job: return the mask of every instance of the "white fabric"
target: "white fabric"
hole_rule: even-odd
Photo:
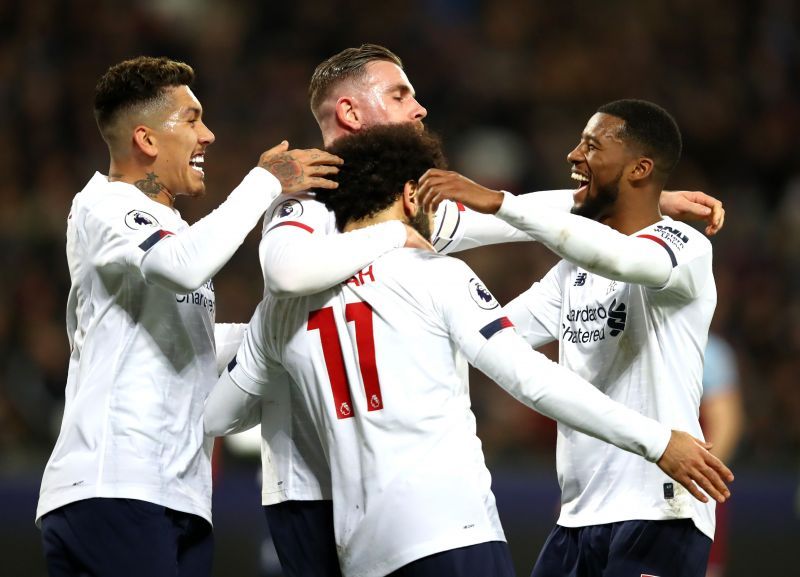
[[[276,296],[296,296],[316,293],[345,280],[362,267],[389,250],[404,246],[407,234],[404,225],[398,221],[386,222],[340,235],[336,234],[335,217],[324,205],[314,199],[313,193],[306,192],[298,195],[279,197],[268,210],[264,221],[263,236],[259,249],[266,290]]]
[[[560,364],[578,373],[612,398],[672,429],[681,429],[703,439],[698,421],[704,348],[717,297],[712,272],[712,252],[709,240],[688,225],[667,218],[635,234],[629,241],[639,247],[648,242],[664,254],[629,270],[638,279],[649,265],[658,268],[673,257],[677,260],[666,279],[651,279],[664,286],[658,289],[603,277],[577,265],[561,260],[544,278],[506,306],[505,311],[529,343],[534,346],[558,339]],[[558,524],[572,528],[627,520],[691,518],[700,531],[714,538],[714,501],[703,505],[653,464],[606,444],[564,424],[558,424],[557,464],[563,504]],[[618,244],[606,245],[607,236],[596,237],[597,266],[616,260],[624,270],[626,257],[639,261],[652,252],[636,249],[637,253],[601,254],[617,250]],[[670,499],[667,484],[671,482],[674,495]],[[521,223],[526,215],[516,215]]]
[[[228,364],[234,357],[240,345],[247,327],[247,325],[242,323],[215,323],[216,370],[217,375],[221,375]]]
[[[271,400],[284,395],[287,381],[297,396],[290,407],[293,413],[304,405],[323,446],[331,473],[336,537],[343,573],[349,577],[385,575],[417,559],[441,551],[504,538],[490,487],[490,478],[476,433],[462,356],[477,365],[528,404],[657,460],[669,440],[670,430],[610,401],[587,384],[532,350],[513,331],[503,336],[502,309],[464,262],[424,251],[399,249],[382,256],[341,286],[315,295],[290,299],[264,298],[250,324],[230,377],[245,392]],[[264,461],[266,478],[270,476],[275,464]],[[211,402],[206,410],[219,414]],[[293,482],[291,475],[276,481]],[[261,428],[270,425],[264,415]],[[498,338],[497,346],[486,345]]]
[[[589,271],[607,278],[655,287],[663,286],[672,273],[672,263],[669,254],[652,241],[622,234],[611,228],[595,221],[565,212],[544,207],[531,207],[520,198],[504,191],[504,201],[496,216],[546,245],[554,252]]]
[[[337,231],[334,214],[309,191],[294,195],[278,197],[266,212],[259,251],[266,294],[282,297],[309,295],[331,287],[344,280],[386,252],[404,245],[406,238],[405,228],[398,220],[342,234]],[[292,438],[293,431],[302,430],[307,415],[292,415],[293,397],[286,378],[286,390],[262,407],[264,424],[262,450],[263,462],[271,464],[270,470],[264,472],[263,501],[265,505],[278,503],[288,499],[307,500],[330,498],[330,481],[326,463],[320,459],[321,449],[313,438],[303,438],[301,449]],[[460,209],[453,202],[441,203],[436,215],[433,244],[445,253],[474,245],[470,239],[477,238],[486,243],[531,239],[528,235],[494,217]],[[572,198],[572,191],[545,191],[524,196],[568,211]]]
[[[261,424],[261,395],[252,395],[241,388],[230,378],[230,373],[226,370],[221,375],[217,383],[207,397],[204,415],[204,431],[207,436],[218,437],[237,434],[246,431]]]
[[[508,242],[533,241],[526,233],[494,216],[473,211],[458,203],[446,201],[440,204],[435,216],[433,244],[438,253],[447,254],[477,247]],[[518,203],[527,210],[535,212],[542,208],[562,212],[569,212],[572,205],[573,190],[549,190],[529,193],[515,197]]]
[[[211,277],[237,247],[279,190],[276,179],[262,169],[255,169],[216,211],[190,228],[175,210],[152,200],[130,184],[109,181],[98,172],[74,199],[68,221],[66,250],[72,284],[67,304],[67,330],[71,348],[64,414],[59,437],[44,472],[36,518],[74,501],[95,497],[131,498],[147,501],[211,519],[210,439],[204,440],[202,424],[203,401],[217,379],[215,340],[215,298]],[[174,286],[195,287],[177,295]],[[235,341],[236,329],[222,328]]]

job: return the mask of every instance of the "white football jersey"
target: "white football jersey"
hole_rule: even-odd
[[[703,439],[697,416],[702,392],[703,355],[717,294],[712,273],[712,252],[709,240],[690,226],[667,218],[635,234],[661,245],[669,254],[674,268],[665,287],[657,289],[607,279],[562,260],[542,279],[504,308],[519,332],[535,347],[553,339],[559,340],[559,363],[583,377],[613,399],[674,429],[681,429]],[[569,528],[622,521],[691,518],[700,531],[714,538],[714,500],[705,505],[692,497],[686,490],[650,462],[559,423],[557,442],[557,469],[562,492],[562,506],[558,524]]]
[[[214,341],[215,295],[211,280],[190,294],[178,294],[146,282],[139,269],[145,253],[164,238],[189,226],[175,210],[151,200],[131,184],[110,181],[98,172],[74,199],[68,219],[66,252],[72,282],[67,305],[67,328],[71,351],[61,431],[43,476],[36,518],[66,504],[87,498],[104,497],[140,499],[211,519],[211,439],[203,438],[203,401],[217,378]]]
[[[313,422],[312,432],[321,440],[326,462],[330,465],[336,536],[343,573],[348,576],[382,576],[412,561],[440,551],[504,538],[470,405],[465,358],[472,360],[494,332],[510,325],[501,321],[500,307],[465,263],[448,257],[406,248],[385,254],[341,286],[311,296],[288,299],[265,298],[257,310],[231,372],[231,377],[244,391],[264,396],[265,405],[285,397],[285,384],[289,381]],[[275,484],[298,482],[296,470]],[[262,427],[270,426],[265,412]],[[293,426],[291,435],[302,432]],[[265,461],[265,476],[271,465]]]
[[[272,383],[273,392],[262,406],[262,461],[264,465],[262,491],[262,505],[270,505],[289,500],[314,500],[331,498],[329,469],[317,440],[303,436],[308,416],[297,398],[289,376],[281,376],[280,380],[286,388],[279,394],[276,381]],[[266,283],[275,282],[274,275],[265,269],[265,250],[268,243],[285,243],[292,249],[297,246],[298,234],[279,236],[276,232],[287,233],[287,228],[296,233],[326,237],[339,234],[334,214],[309,191],[292,195],[282,195],[275,200],[265,214],[260,249],[263,275]],[[467,210],[461,205],[449,201],[441,204],[436,214],[433,243],[439,252],[450,252],[463,245],[476,246],[467,230],[479,236],[486,228],[497,237],[496,242],[515,237],[522,238],[527,236],[498,219]],[[387,244],[383,238],[369,247],[364,241],[340,247],[330,257],[341,261],[340,270],[346,271],[343,279],[387,250],[402,246],[406,235],[403,230],[401,243]],[[308,262],[309,254],[297,260]],[[329,269],[322,276],[333,274]]]

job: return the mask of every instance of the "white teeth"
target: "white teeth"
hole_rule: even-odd
[[[190,165],[194,169],[204,175],[204,171],[202,165],[204,162],[204,155],[200,154],[193,156],[190,160]]]
[[[574,172],[572,173],[571,174],[571,178],[579,182],[589,182],[589,178],[579,173]]]

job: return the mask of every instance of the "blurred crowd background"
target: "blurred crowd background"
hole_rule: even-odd
[[[139,54],[164,55],[189,62],[198,74],[195,89],[217,140],[206,155],[207,198],[197,202],[179,202],[178,207],[190,223],[213,209],[256,162],[260,152],[286,138],[295,147],[322,146],[307,100],[307,84],[317,63],[344,48],[373,41],[399,53],[420,102],[428,109],[427,126],[443,135],[451,166],[484,184],[517,192],[572,187],[566,157],[596,106],[621,97],[653,99],[674,114],[684,134],[684,156],[668,187],[705,191],[723,200],[727,211],[726,228],[713,240],[719,301],[712,329],[732,345],[738,362],[745,417],[743,435],[731,463],[736,470],[796,475],[800,453],[800,195],[800,5],[794,0],[672,0],[668,2],[533,2],[529,0],[384,0],[372,4],[349,0],[305,0],[301,2],[182,0],[7,0],[0,3],[0,260],[0,477],[21,476],[36,483],[58,432],[69,350],[63,321],[69,282],[64,253],[66,218],[72,198],[96,171],[107,172],[109,157],[91,116],[94,83],[110,64]],[[553,479],[554,427],[476,376],[472,392],[490,467],[501,470],[537,469]],[[556,260],[545,250],[532,244],[483,248],[463,255],[503,303],[541,277]],[[215,279],[219,321],[246,323],[262,291],[255,232]]]

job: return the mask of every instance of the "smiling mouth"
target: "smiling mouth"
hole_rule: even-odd
[[[189,164],[193,169],[199,173],[204,176],[204,170],[203,166],[204,160],[204,154],[195,155],[190,159]]]
[[[590,178],[587,176],[577,172],[572,172],[570,176],[572,180],[579,182],[579,187],[586,186],[590,182]]]

